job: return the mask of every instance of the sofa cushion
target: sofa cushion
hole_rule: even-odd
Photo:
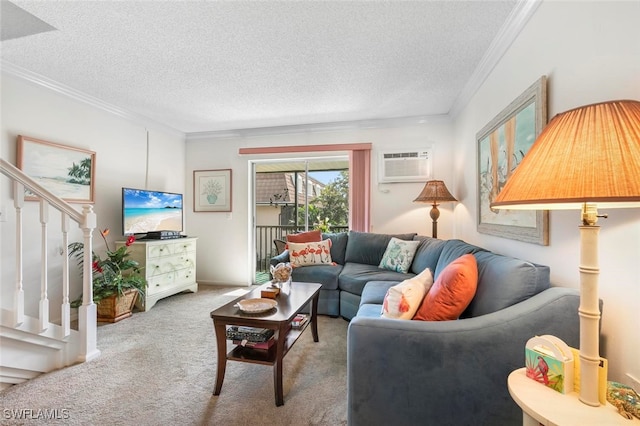
[[[432,272],[436,270],[437,263],[441,253],[445,245],[445,241],[429,237],[416,235],[413,239],[421,242],[416,251],[411,265],[410,272],[417,274],[426,269],[429,268]]]
[[[475,317],[500,310],[525,300],[537,294],[550,287],[550,270],[548,266],[538,265],[522,260],[485,251],[475,253],[478,267],[478,287],[474,298],[462,317]]]
[[[379,265],[380,268],[402,273],[406,273],[408,272],[420,241],[406,241],[393,237],[389,242],[384,254]]]
[[[338,277],[343,268],[343,265],[312,265],[309,266],[294,268],[292,272],[292,281],[319,283],[322,285],[322,289],[329,290],[334,290],[338,289]]]
[[[360,300],[360,304],[376,304],[381,305],[388,290],[393,286],[398,283],[394,281],[369,281],[365,286],[362,293]]]
[[[345,264],[345,254],[348,238],[348,234],[345,232],[338,233],[322,233],[322,239],[330,239],[332,242],[331,251],[330,249],[332,260],[337,263],[343,265]]]
[[[380,318],[380,304],[361,304],[358,309],[356,315],[357,317]]]
[[[291,264],[294,268],[311,265],[330,264],[334,264],[330,255],[331,239],[318,242],[313,242],[297,243],[289,242],[288,247]]]
[[[428,321],[445,321],[458,319],[468,306],[475,294],[477,286],[478,276],[477,263],[473,254],[466,254],[451,262],[441,273],[427,294],[413,319]]]
[[[378,266],[392,237],[395,237],[402,240],[412,240],[416,233],[404,234],[383,234],[369,233],[353,231],[349,231],[345,257],[345,263],[356,263],[373,265]]]
[[[487,250],[467,243],[461,240],[446,240],[437,263],[434,273],[434,278],[437,279],[442,270],[450,263],[465,254],[472,254],[480,252],[486,252]]]
[[[414,276],[414,274],[404,274],[381,269],[376,265],[352,263],[348,262],[344,266],[339,278],[339,286],[342,291],[346,291],[360,296],[365,285],[370,281],[392,281],[399,282]]]
[[[321,234],[321,230],[314,230],[310,231],[294,234],[289,234],[286,236],[287,242],[297,243],[314,242],[318,242],[322,240]]]
[[[341,291],[335,291],[339,293],[339,308],[340,316],[346,320],[350,320],[355,317],[358,312],[360,305],[360,296],[352,294],[347,292]],[[378,306],[378,318],[380,314],[380,305]]]
[[[408,320],[413,318],[416,312],[421,305],[425,296],[433,284],[433,277],[430,270],[426,269],[422,273],[389,288],[387,293],[384,298],[382,309],[382,316],[395,319],[403,319]]]

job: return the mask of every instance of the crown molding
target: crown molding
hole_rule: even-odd
[[[116,106],[80,91],[67,86],[34,72],[28,70],[2,59],[1,68],[2,73],[21,79],[35,85],[46,88],[50,90],[63,95],[76,101],[84,103],[101,110],[141,125],[147,128],[154,128],[184,138],[186,133],[147,117]]]
[[[1,66],[2,73],[21,79],[35,85],[46,88],[67,97],[128,120],[142,125],[147,128],[155,128],[187,140],[218,139],[233,139],[283,134],[312,133],[373,129],[412,125],[421,125],[449,119],[447,114],[401,117],[382,119],[372,119],[338,122],[317,123],[268,127],[196,132],[190,132],[186,133],[144,116],[106,102],[41,75],[23,68],[2,59]]]
[[[209,139],[234,139],[256,137],[274,135],[280,135],[302,133],[314,133],[344,131],[362,130],[415,125],[417,126],[436,122],[449,121],[449,115],[443,114],[436,115],[414,116],[390,118],[386,119],[374,119],[334,122],[276,126],[270,127],[248,128],[229,130],[194,132],[186,133],[186,141]]]
[[[494,39],[472,75],[454,102],[448,114],[451,118],[455,118],[470,101],[475,94],[512,44],[538,8],[543,0],[523,0],[518,2],[502,27]]]

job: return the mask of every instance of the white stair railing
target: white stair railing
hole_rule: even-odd
[[[62,221],[61,226],[64,259],[63,263],[61,319],[61,334],[58,338],[63,339],[71,334],[70,319],[68,238],[69,220],[75,221],[83,232],[84,255],[83,260],[83,299],[78,314],[78,332],[80,340],[80,350],[76,361],[83,362],[99,356],[100,352],[97,348],[97,309],[93,301],[92,276],[92,235],[97,223],[96,216],[91,205],[84,205],[81,213],[39,184],[20,170],[5,160],[0,158],[0,172],[13,180],[14,198],[14,205],[16,217],[16,262],[14,298],[12,309],[13,313],[13,326],[18,327],[25,321],[23,281],[24,277],[23,236],[23,222],[24,192],[25,188],[40,198],[40,221],[42,229],[41,256],[41,282],[39,300],[39,327],[41,332],[46,331],[50,323],[49,313],[47,243],[48,214],[50,206],[61,212]]]

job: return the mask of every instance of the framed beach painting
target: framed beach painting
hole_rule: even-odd
[[[477,226],[478,232],[548,246],[548,211],[496,210],[490,208],[491,202],[495,199],[518,166],[547,122],[546,91],[546,77],[542,76],[489,123],[477,134],[478,206],[478,217]]]
[[[95,167],[96,152],[19,135],[17,150],[17,167],[43,187],[55,195],[70,203],[94,203]],[[38,196],[25,189],[25,200],[38,200]]]
[[[231,212],[232,206],[232,169],[220,169],[218,170],[194,170],[193,174],[194,188],[194,212]]]

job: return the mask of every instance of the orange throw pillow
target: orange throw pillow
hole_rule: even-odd
[[[291,234],[287,235],[287,242],[296,243],[318,242],[322,241],[321,230],[314,230],[312,231],[304,232],[296,234]]]
[[[478,274],[476,258],[471,254],[465,254],[452,262],[442,271],[425,297],[413,318],[415,320],[434,321],[458,319],[470,303],[474,296],[477,288]]]

